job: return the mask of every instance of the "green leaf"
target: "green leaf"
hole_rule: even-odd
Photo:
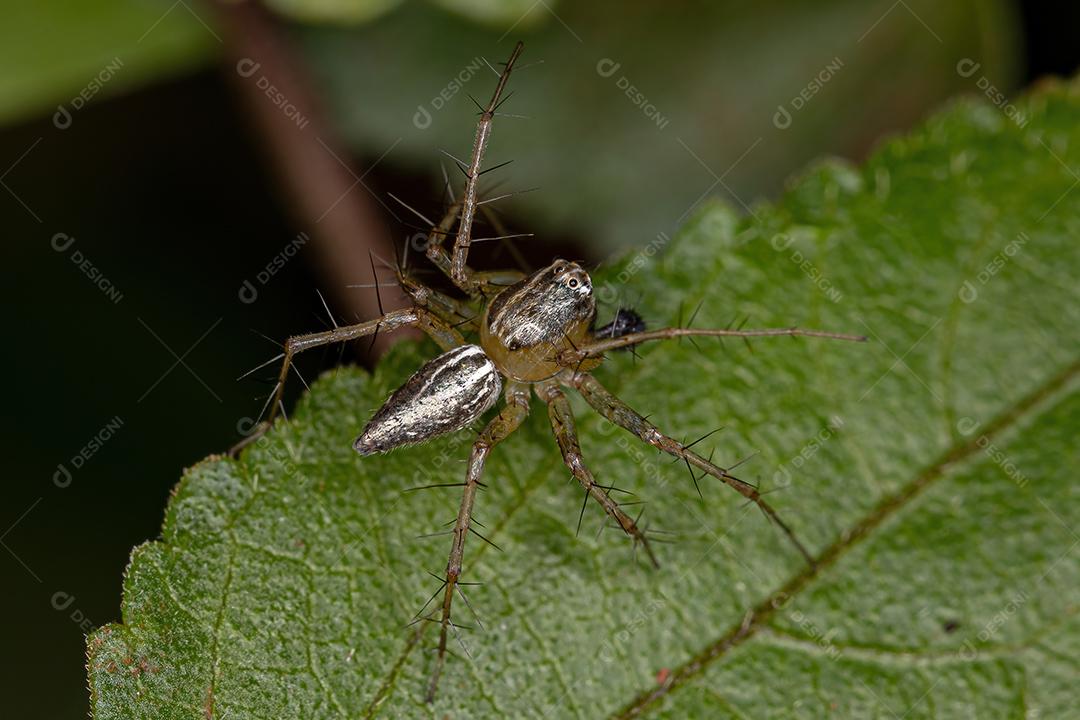
[[[143,0],[38,0],[28,3],[12,3],[5,7],[0,32],[0,65],[13,70],[0,77],[0,123],[9,123],[42,111],[62,113],[55,121],[61,130],[70,124],[63,111],[75,116],[87,103],[189,70],[209,62],[220,40],[208,24],[213,16],[197,3],[162,3]]]
[[[161,540],[136,548],[124,584],[123,623],[102,628],[88,638],[91,703],[95,718],[590,717],[644,709],[656,717],[1064,717],[1073,706],[1080,649],[1078,431],[1080,427],[1080,304],[1075,284],[1080,265],[1080,83],[1046,86],[1019,104],[1019,123],[985,102],[955,103],[909,136],[886,143],[861,170],[830,161],[808,171],[777,206],[758,206],[749,219],[710,204],[666,248],[645,250],[595,278],[599,291],[632,299],[654,327],[703,301],[695,326],[722,326],[748,315],[754,326],[798,325],[868,333],[868,345],[780,339],[734,344],[671,342],[640,348],[640,358],[615,353],[596,375],[664,428],[688,440],[723,424],[728,429],[701,444],[724,463],[760,451],[740,472],[775,492],[769,498],[822,561],[812,573],[773,527],[726,487],[703,482],[703,503],[683,470],[577,405],[586,457],[599,478],[643,497],[650,526],[677,532],[677,543],[661,546],[659,571],[634,563],[626,537],[597,530],[603,518],[590,505],[581,535],[574,537],[581,492],[561,467],[542,408],[492,455],[475,513],[503,552],[469,541],[464,579],[486,583],[466,590],[487,630],[462,634],[470,652],[450,659],[434,706],[422,702],[437,630],[429,624],[405,627],[438,584],[427,574],[444,568],[448,538],[415,539],[455,517],[457,489],[402,493],[411,486],[462,479],[470,432],[380,457],[360,458],[349,445],[367,416],[434,349],[429,345],[400,345],[371,376],[348,367],[323,376],[284,423],[236,461],[214,456],[186,472],[167,511]]]
[[[368,22],[389,12],[401,4],[401,0],[268,0],[269,6],[284,15],[299,21],[344,24],[356,24]],[[480,22],[513,24],[528,27],[535,23],[539,12],[533,12],[538,4],[534,0],[429,0],[432,2],[460,15]],[[557,0],[547,0],[548,13],[557,4]]]
[[[280,13],[291,16],[296,19],[308,22],[333,22],[356,23],[366,22],[382,15],[399,5],[402,0],[268,0],[268,5]]]

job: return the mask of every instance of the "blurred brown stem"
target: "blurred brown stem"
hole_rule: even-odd
[[[373,289],[349,289],[346,285],[371,282],[369,252],[390,260],[395,254],[389,231],[359,173],[349,166],[349,153],[326,120],[304,69],[304,62],[275,20],[258,2],[221,0],[216,3],[223,32],[228,76],[249,111],[249,117],[275,170],[285,200],[289,204],[300,229],[308,233],[315,266],[329,292],[328,300],[343,324],[372,319],[380,314],[379,304]],[[406,330],[378,336],[370,359],[376,359],[392,342],[414,331]],[[391,286],[380,294],[385,312],[405,305],[400,293]]]

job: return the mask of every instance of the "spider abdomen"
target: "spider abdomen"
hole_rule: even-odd
[[[364,455],[387,451],[400,446],[421,442],[466,426],[494,405],[501,392],[502,384],[498,369],[480,346],[464,345],[444,353],[425,364],[391,395],[368,423],[354,444],[354,449]]]

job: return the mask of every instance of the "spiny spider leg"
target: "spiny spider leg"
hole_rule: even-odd
[[[483,156],[490,138],[495,112],[515,62],[523,49],[523,43],[519,41],[515,46],[500,76],[495,90],[489,103],[480,116],[477,127],[471,160],[466,173],[466,183],[462,201],[462,212],[454,245],[450,276],[454,283],[464,291],[474,294],[477,280],[466,265],[468,250],[472,240],[471,234],[472,224],[477,205],[478,181],[481,171]]]
[[[491,271],[473,271],[472,276],[474,281],[481,289],[484,294],[489,297],[494,295],[525,277],[525,273],[515,270],[493,270]]]
[[[453,541],[447,566],[440,624],[440,635],[436,665],[430,681],[426,698],[428,702],[433,702],[445,659],[447,648],[448,631],[451,625],[451,607],[455,590],[460,576],[465,542],[471,528],[473,505],[486,459],[492,448],[517,429],[528,414],[529,391],[527,386],[510,380],[505,389],[506,404],[496,417],[491,420],[474,443],[468,464],[466,481],[459,511],[453,532]]]
[[[284,387],[293,358],[296,354],[312,348],[340,342],[350,341],[382,331],[390,331],[407,326],[418,327],[426,333],[445,351],[464,344],[464,339],[460,333],[423,308],[410,308],[391,311],[379,318],[356,324],[338,327],[326,331],[289,337],[285,342],[284,351],[277,357],[283,360],[276,384],[264,409],[269,408],[266,419],[258,422],[249,435],[229,449],[229,455],[236,455],[242,448],[258,439],[269,430],[280,408]]]
[[[622,510],[603,487],[596,483],[591,472],[584,464],[573,416],[568,400],[555,382],[547,381],[534,385],[537,396],[547,404],[553,433],[567,467],[586,490],[616,522],[623,531],[634,540],[635,546],[639,543],[643,546],[653,566],[658,568],[659,564],[644,533],[639,529],[635,521]]]
[[[448,324],[454,327],[467,323],[473,326],[478,318],[478,311],[466,301],[455,298],[425,285],[409,275],[406,268],[399,263],[394,269],[396,279],[401,288],[411,299],[415,306],[423,308],[432,313]]]
[[[461,208],[461,201],[455,201],[448,208],[440,223],[432,228],[428,234],[425,252],[428,259],[434,264],[449,278],[453,279],[451,268],[451,257],[443,245],[443,239],[448,236],[458,218]]]
[[[601,355],[606,351],[635,345],[646,341],[699,336],[726,337],[761,337],[790,336],[815,337],[856,342],[866,342],[866,336],[805,329],[795,327],[758,329],[754,330],[674,327],[660,329],[629,334],[588,343],[563,353],[564,366],[571,367],[582,359]]]
[[[479,203],[481,212],[496,231],[497,235],[506,237],[510,234],[501,219],[492,208],[484,203],[498,198],[492,198]],[[500,242],[500,246],[509,253],[518,267],[524,269],[529,267],[527,260],[516,247],[513,243],[503,238]]]
[[[477,272],[468,267],[463,267],[472,284],[464,285],[453,276],[453,260],[443,244],[444,238],[448,237],[462,210],[463,200],[458,200],[451,204],[438,224],[431,228],[426,238],[425,255],[430,261],[462,290],[472,297],[497,294],[504,287],[518,281],[525,275],[521,271],[510,270]],[[426,222],[431,222],[414,209],[395,197],[390,196]]]
[[[481,314],[467,303],[436,290],[425,286],[411,278],[404,276],[399,276],[401,286],[417,307],[422,307],[438,317],[444,322],[455,328],[468,325],[467,329],[475,330]]]
[[[594,377],[587,373],[571,373],[565,370],[564,375],[566,381],[578,389],[589,405],[611,422],[627,430],[649,445],[685,461],[722,481],[756,504],[769,519],[779,527],[808,563],[813,566],[816,562],[790,528],[764,499],[755,487],[733,476],[729,472],[690,450],[676,440],[664,434],[644,417],[601,385]]]

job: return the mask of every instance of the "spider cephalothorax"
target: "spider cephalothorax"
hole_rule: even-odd
[[[503,348],[514,351],[543,344],[554,344],[563,341],[569,334],[582,337],[595,316],[596,309],[590,277],[579,265],[562,260],[557,260],[547,267],[537,271],[499,293],[489,305],[482,325],[486,333]]]
[[[550,378],[563,369],[556,361],[557,354],[563,349],[575,347],[585,341],[595,318],[596,309],[590,276],[579,265],[560,259],[500,292],[489,304],[480,323],[480,343],[501,373],[515,380],[533,382]]]
[[[519,42],[504,68],[490,103],[481,112],[470,164],[465,168],[465,186],[438,224],[425,220],[430,226],[425,255],[469,299],[463,300],[424,286],[397,267],[397,282],[414,304],[369,321],[288,339],[279,358],[283,360],[275,388],[268,399],[269,415],[234,451],[268,431],[281,407],[282,391],[294,356],[303,350],[409,326],[422,329],[443,349],[443,353],[422,367],[377,410],[353,445],[365,457],[464,428],[495,406],[501,393],[505,403],[473,443],[462,488],[462,498],[452,532],[452,544],[441,587],[432,598],[443,595],[434,617],[425,616],[427,604],[416,616],[439,624],[438,651],[426,698],[433,699],[447,652],[448,632],[459,627],[450,619],[454,595],[461,593],[460,580],[466,538],[473,532],[473,507],[487,457],[492,448],[517,429],[528,415],[532,393],[546,405],[551,427],[565,465],[586,492],[657,566],[647,535],[610,495],[611,487],[597,482],[586,464],[579,445],[574,418],[565,390],[577,391],[595,411],[649,445],[685,463],[695,484],[707,476],[723,482],[757,505],[811,564],[814,559],[756,489],[663,431],[602,386],[590,372],[601,364],[604,352],[633,347],[643,342],[686,336],[811,336],[864,341],[858,336],[790,328],[755,330],[673,327],[647,331],[639,314],[621,308],[610,323],[595,330],[596,307],[589,275],[576,263],[560,260],[527,276],[517,271],[475,271],[467,265],[482,162],[496,109],[522,46]],[[444,245],[456,226],[452,249]],[[463,333],[477,338],[469,343]]]

